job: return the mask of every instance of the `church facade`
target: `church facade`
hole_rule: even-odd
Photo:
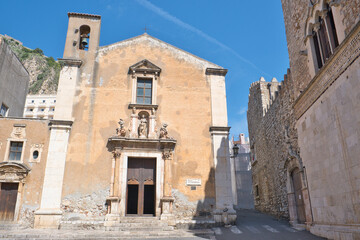
[[[13,198],[12,205],[0,209],[3,220],[16,222],[38,228],[58,228],[64,222],[88,221],[110,228],[129,216],[150,216],[173,227],[178,223],[195,222],[199,217],[215,224],[235,222],[236,217],[232,201],[231,184],[225,82],[226,69],[195,56],[146,34],[99,48],[101,17],[97,15],[69,13],[69,22],[63,59],[59,59],[62,66],[57,94],[56,109],[53,120],[10,118],[1,119],[0,156],[4,158],[0,164],[1,191]]]

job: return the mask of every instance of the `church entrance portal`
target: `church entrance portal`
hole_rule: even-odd
[[[15,209],[17,197],[18,187],[18,183],[1,183],[0,198],[0,221],[13,221],[14,219]]]
[[[156,159],[152,158],[128,158],[127,183],[127,204],[126,215],[155,215],[155,195],[156,190],[155,186],[156,182]]]

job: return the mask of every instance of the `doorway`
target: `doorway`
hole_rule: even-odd
[[[0,221],[14,221],[14,217],[16,204],[18,189],[18,183],[1,183],[0,194]]]
[[[156,178],[156,159],[152,158],[128,158],[127,183],[127,190],[126,213],[128,215],[151,216],[155,215]]]
[[[291,176],[292,181],[293,185],[294,193],[295,197],[296,211],[297,209],[298,222],[302,224],[305,223],[306,219],[305,210],[305,206],[302,191],[301,173],[298,167],[292,171]]]

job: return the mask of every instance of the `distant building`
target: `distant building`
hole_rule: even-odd
[[[56,99],[56,95],[27,95],[24,111],[24,117],[34,118],[49,119],[53,119],[55,111]]]
[[[233,137],[230,143],[231,154],[234,164],[235,181],[232,186],[236,186],[235,191],[235,202],[234,204],[236,209],[254,209],[254,202],[252,186],[252,175],[250,157],[250,147],[248,138],[245,138],[245,134],[241,133],[238,140]],[[238,153],[234,155],[234,151],[233,149],[236,144],[239,148]]]
[[[30,78],[29,74],[23,65],[17,57],[12,51],[8,45],[5,41],[4,38],[0,37],[0,117],[12,116],[15,117],[22,117],[23,113],[26,95],[28,91],[28,86]]]

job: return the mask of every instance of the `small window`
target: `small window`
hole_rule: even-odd
[[[139,104],[152,104],[152,79],[148,79],[138,78],[137,81],[137,88],[136,103]]]
[[[51,108],[50,111],[53,111],[51,112],[55,111],[55,108]]]
[[[36,101],[32,100],[31,99],[31,103],[34,103]]]
[[[55,98],[54,103],[56,103],[56,99]]]
[[[0,116],[5,117],[7,116],[9,108],[4,104],[2,104],[0,110]]]
[[[11,142],[10,145],[10,149],[9,156],[8,160],[16,161],[20,161],[21,159],[22,150],[23,146],[23,142]]]
[[[39,151],[37,150],[36,149],[33,153],[33,159],[36,160],[39,156]]]
[[[47,100],[42,100],[42,103],[45,103],[46,101]]]
[[[259,189],[258,185],[255,185],[255,197],[257,198],[261,197],[259,195]]]

